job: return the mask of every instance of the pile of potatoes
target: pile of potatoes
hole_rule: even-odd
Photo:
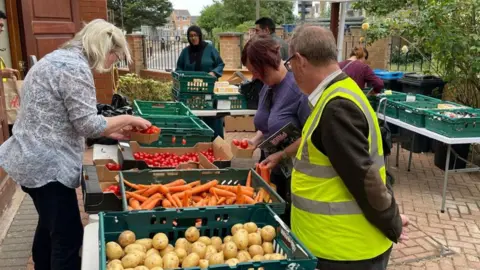
[[[158,232],[152,239],[146,238],[137,240],[135,234],[131,231],[125,231],[120,234],[117,242],[112,241],[106,244],[106,254],[108,261],[107,270],[157,270],[193,267],[207,268],[211,265],[226,264],[234,266],[242,262],[277,260],[287,259],[282,255],[274,252],[273,244],[276,234],[275,228],[268,225],[259,229],[255,223],[250,222],[243,224],[236,224],[231,229],[232,236],[226,236],[223,240],[219,237],[212,237],[200,236],[199,230],[195,227],[190,227],[185,233],[185,238],[176,239],[175,246],[170,245],[167,235]]]

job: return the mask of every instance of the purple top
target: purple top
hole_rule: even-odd
[[[383,90],[384,84],[382,80],[374,74],[373,70],[366,64],[360,61],[355,61],[347,60],[339,63],[340,68],[350,77],[356,82],[361,89],[365,88],[367,82],[369,84],[373,87],[373,92],[379,93]],[[346,65],[351,62],[352,62],[349,66],[345,68]]]
[[[272,106],[270,111],[268,107],[267,94],[270,90],[270,86],[264,85],[259,95],[259,102],[257,112],[254,118],[255,127],[263,133],[265,139],[267,138],[287,124],[291,122],[297,127],[301,129],[305,123],[311,111],[307,96],[301,92],[296,83],[292,72],[288,72],[282,82],[272,88],[273,92]]]

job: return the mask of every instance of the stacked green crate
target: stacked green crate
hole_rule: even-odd
[[[455,138],[478,137],[480,136],[480,109],[464,108],[459,109],[432,110],[428,110],[425,121],[425,128],[429,130],[448,137]]]
[[[152,101],[134,100],[133,109],[134,114],[139,116],[158,115],[186,116],[190,117],[195,116],[188,107],[186,107],[184,103],[180,102],[166,102]]]
[[[215,82],[217,81],[217,78],[205,72],[181,71],[172,72],[173,82],[173,86],[172,93],[175,99],[187,105],[191,110],[206,110],[214,108],[214,94],[213,96]]]
[[[439,100],[430,100],[428,101],[401,102],[397,103],[399,110],[399,120],[417,127],[425,127],[425,121],[427,110],[436,110],[441,109],[442,105],[460,108],[467,108],[458,104],[451,102]]]
[[[247,109],[247,102],[245,97],[241,94],[215,94],[215,97],[216,109],[233,110]]]

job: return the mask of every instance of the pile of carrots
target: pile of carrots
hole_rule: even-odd
[[[172,208],[189,207],[212,206],[240,204],[253,204],[263,202],[271,202],[268,192],[261,188],[256,192],[251,185],[252,179],[251,172],[249,172],[245,186],[240,185],[234,186],[224,185],[220,185],[218,180],[213,180],[204,184],[199,181],[192,182],[187,184],[185,180],[179,179],[165,185],[159,184],[144,185],[138,184],[134,184],[124,179],[124,183],[135,191],[127,191],[126,194],[129,210],[150,210],[156,207]]]

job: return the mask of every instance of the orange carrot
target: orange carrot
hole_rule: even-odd
[[[211,190],[210,191],[213,195],[214,193],[217,194],[218,196],[225,197],[233,197],[238,196],[235,193],[228,191],[220,189],[213,187],[209,189]],[[241,189],[240,185],[239,188],[240,189]]]
[[[238,185],[237,188],[237,194],[236,192],[237,198],[237,204],[244,204],[245,202],[243,193],[240,185]]]
[[[142,189],[139,185],[135,184],[132,183],[124,179],[124,183],[128,186],[132,188],[137,190]]]
[[[164,199],[162,202],[162,206],[166,208],[170,208],[172,207],[172,203],[167,199]]]
[[[254,193],[254,189],[253,188],[249,188],[244,186],[241,186],[241,187],[243,194],[248,196],[253,197]],[[222,185],[215,187],[218,188],[229,191],[236,194],[237,188],[236,186],[231,186]]]
[[[204,199],[200,196],[192,196],[192,200],[197,203],[201,200]]]
[[[194,182],[187,184],[192,187],[192,188],[201,184],[201,181],[197,180],[199,181],[194,181]]]
[[[202,198],[205,198],[209,195],[205,192],[203,192],[201,195]]]
[[[170,183],[164,185],[165,187],[169,187],[178,186],[184,185],[186,184],[185,180],[181,179],[177,179],[179,180],[176,180]]]
[[[217,200],[215,196],[211,196],[208,202],[208,206],[216,206],[217,204]]]
[[[270,170],[265,166],[260,165],[259,167],[260,167],[261,174],[260,174],[261,176],[265,181],[266,182],[270,184]]]
[[[149,189],[140,189],[133,192],[140,195],[144,194],[142,193],[146,191]]]
[[[178,207],[182,207],[182,203],[179,198],[174,195],[172,195],[172,197],[175,201],[176,205],[178,205]]]
[[[210,189],[210,190],[217,200],[218,202],[219,197],[218,196],[213,188]]]
[[[172,206],[177,207],[179,207],[176,202],[172,195],[169,193],[167,193],[166,196],[167,200],[168,199]]]
[[[185,196],[183,198],[183,205],[184,207],[188,207],[189,205],[189,200],[191,196],[191,195],[190,191],[186,191]]]
[[[232,197],[234,198],[227,198],[227,199],[225,203],[225,204],[230,205],[231,205],[236,201],[236,197]]]
[[[148,205],[149,206],[151,205],[152,201],[156,201],[157,200],[158,203],[158,200],[156,199],[162,199],[164,197],[161,194],[157,193],[155,193],[155,194],[142,203],[140,207],[143,209],[146,209]]]
[[[155,186],[159,187],[158,188],[158,191],[163,194],[165,194],[169,193],[169,188],[161,184]]]
[[[209,182],[208,182],[205,184],[198,186],[195,187],[190,190],[192,195],[195,194],[196,194],[209,191],[210,188],[215,186],[218,185],[218,180],[213,180]],[[181,192],[174,194],[179,198],[183,198],[183,197],[185,194],[185,192]]]
[[[128,211],[133,211],[134,209],[130,206],[128,206]]]
[[[219,197],[221,198],[217,201],[217,205],[222,205],[226,200],[226,198],[224,197]]]
[[[147,204],[144,203],[142,208],[146,210],[152,210],[158,203],[161,199],[162,198],[157,197],[155,198]]]
[[[253,200],[251,197],[244,195],[243,194],[243,199],[246,204],[255,204],[254,198]]]
[[[260,192],[257,192],[256,197],[255,195],[254,201],[257,202],[259,201],[260,193],[262,192],[258,191]]]
[[[184,191],[188,190],[192,188],[190,185],[181,185],[183,186],[179,186],[169,187],[168,189],[169,193],[175,193]]]
[[[207,201],[207,199],[203,199],[197,203],[197,206],[205,206]]]
[[[142,192],[142,196],[149,197],[154,194],[158,191],[158,187],[156,186],[151,186],[151,187],[147,189],[143,194]]]
[[[257,174],[261,175],[260,164],[258,163],[255,164],[255,169]]]
[[[131,208],[137,210],[137,209],[141,209],[139,201],[133,198],[130,198],[129,200],[129,204]]]
[[[126,194],[127,194],[132,198],[134,198],[140,202],[142,202],[142,203],[148,199],[147,197],[137,194],[136,194],[132,192],[128,192],[127,190]]]
[[[257,197],[259,198],[256,198],[256,202],[263,202],[264,194],[264,190],[262,189],[261,188],[258,192]]]
[[[246,183],[246,187],[251,187],[252,178],[251,171],[251,169],[248,174]]]

